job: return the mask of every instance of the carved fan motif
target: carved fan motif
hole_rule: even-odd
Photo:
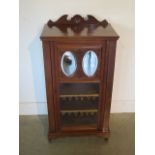
[[[96,18],[91,15],[89,15],[88,14],[87,19],[85,19],[79,15],[77,15],[73,16],[70,20],[67,19],[68,15],[65,15],[61,16],[58,20],[54,22],[50,20],[49,20],[47,24],[48,26],[48,27],[52,28],[54,26],[58,27],[59,29],[65,33],[67,33],[67,28],[71,28],[75,33],[79,33],[80,32],[86,27],[88,28],[88,32],[92,32],[91,31],[99,26],[103,26],[105,28],[107,27],[108,23],[106,20],[101,21],[101,22],[96,19]]]

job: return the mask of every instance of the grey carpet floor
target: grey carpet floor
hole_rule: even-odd
[[[19,118],[20,132],[20,137],[19,142],[20,140],[19,149],[20,155],[134,155],[135,149],[134,135],[135,126],[135,122],[134,124],[135,117],[134,113],[122,113],[118,114],[111,114],[110,124],[111,132],[111,136],[108,142],[104,141],[104,139],[100,137],[93,136],[75,137],[65,137],[56,139],[51,142],[48,141],[47,137],[48,125],[47,116],[42,115],[38,116],[20,116]]]

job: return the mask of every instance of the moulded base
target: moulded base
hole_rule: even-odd
[[[98,130],[92,131],[81,131],[83,130],[79,131],[71,131],[67,130],[69,131],[54,132],[51,133],[50,131],[48,134],[48,138],[50,142],[51,140],[59,137],[70,136],[82,136],[93,135],[102,137],[106,140],[108,140],[108,139],[110,136],[110,130],[106,131],[96,131]]]

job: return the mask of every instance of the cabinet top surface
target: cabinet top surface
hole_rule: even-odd
[[[92,16],[88,15],[88,19],[86,20],[79,15],[75,15],[75,16],[70,19],[72,20],[67,20],[67,15],[65,15],[55,22],[49,20],[47,24],[45,24],[42,32],[41,37],[42,40],[46,39],[63,38],[103,38],[109,38],[118,39],[119,37],[118,35],[109,23],[105,20],[104,20],[101,22],[100,22],[95,18]]]

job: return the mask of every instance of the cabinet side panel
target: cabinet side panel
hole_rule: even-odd
[[[110,116],[111,100],[112,96],[113,82],[114,73],[115,63],[116,47],[116,41],[110,40],[112,41],[107,41],[107,51],[106,49],[107,57],[106,55],[107,62],[106,81],[105,99],[104,108],[104,113],[103,130],[105,131],[109,131],[109,120]]]
[[[55,42],[50,41],[52,42],[50,42],[51,46],[50,45],[51,49],[51,60],[52,66],[51,71],[52,69],[53,85],[53,95],[54,93],[53,99],[55,100],[53,100],[55,107],[55,128],[56,132],[59,132],[60,130],[61,125],[60,122],[60,107],[59,103],[60,105],[59,96],[59,80],[58,82],[59,77],[57,73],[59,70],[58,68],[60,61],[58,61],[57,54],[57,48],[55,46]]]
[[[53,82],[52,78],[51,67],[52,63],[51,65],[50,46],[50,42],[48,41],[43,41],[43,48],[44,64],[45,75],[46,87],[46,94],[47,98],[48,114],[49,128],[49,132],[55,132],[55,113],[53,112],[55,112],[54,108],[55,110],[53,99],[53,87],[52,80]]]
[[[100,93],[99,104],[99,108],[98,121],[97,130],[102,131],[103,125],[104,105],[105,100],[104,102],[104,100],[105,96],[104,98],[105,94],[105,85],[106,87],[105,83],[106,79],[105,81],[106,71],[105,72],[106,67],[106,42],[104,42],[103,41],[102,46],[101,59],[100,57],[101,61],[100,74],[101,74],[100,87]]]

